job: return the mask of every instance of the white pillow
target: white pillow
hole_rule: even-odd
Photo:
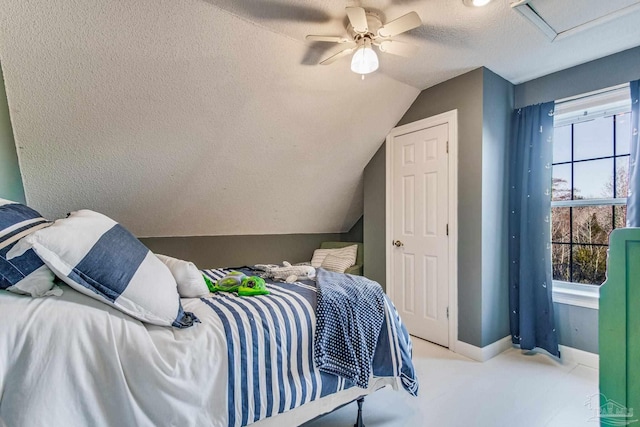
[[[103,302],[141,321],[162,326],[188,327],[199,321],[196,316],[183,310],[177,290],[177,285],[169,269],[147,248],[120,224],[101,214],[88,210],[80,210],[46,228],[39,230],[22,239],[9,251],[8,256],[15,256],[32,249],[56,275],[74,289],[88,296]]]
[[[346,269],[352,266],[351,259],[343,257],[336,256],[332,254],[328,254],[325,258],[322,263],[321,268],[334,272],[340,273],[344,273]]]
[[[6,290],[21,295],[28,295],[34,297],[60,296],[64,293],[57,285],[53,284],[54,276],[53,272],[45,265],[34,271],[16,285],[9,286]]]
[[[332,255],[349,259],[351,263],[349,266],[355,265],[358,245],[353,245],[342,248],[330,249],[316,249],[314,252],[313,257],[311,261],[311,265],[316,268],[321,267],[323,262],[327,255],[331,254]]]
[[[176,281],[179,295],[183,298],[195,298],[205,296],[209,294],[209,290],[202,274],[192,262],[185,261],[171,257],[159,254],[155,254],[169,269]]]

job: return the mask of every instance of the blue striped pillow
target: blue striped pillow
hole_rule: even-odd
[[[14,251],[22,251],[27,247],[32,248],[51,270],[71,287],[91,297],[104,302],[141,321],[158,325],[182,328],[191,326],[199,320],[191,313],[184,312],[180,302],[176,283],[169,269],[145,246],[121,225],[104,215],[88,210],[72,212],[68,218],[55,221],[53,225],[38,231],[24,238],[15,246]]]
[[[12,257],[7,255],[20,239],[51,224],[36,211],[24,205],[6,200],[0,198],[0,289],[6,289],[13,292],[35,296],[56,295],[62,294],[60,290],[54,287],[54,275],[32,249]]]

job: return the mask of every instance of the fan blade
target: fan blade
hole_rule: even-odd
[[[378,35],[382,37],[391,37],[421,26],[422,22],[419,16],[416,12],[410,12],[386,24],[378,30]]]
[[[391,40],[386,40],[381,42],[379,46],[381,52],[388,53],[405,57],[410,57],[415,55],[419,49],[418,47],[412,44]]]
[[[353,45],[349,47],[344,49],[320,62],[321,65],[328,65],[332,63],[341,58],[350,54],[354,51],[357,46],[354,42]]]
[[[344,43],[350,41],[349,39],[343,37],[337,36],[332,36],[312,35],[307,35],[305,40],[323,42]]]
[[[346,10],[349,20],[354,31],[358,33],[364,33],[368,32],[368,26],[365,9],[358,7],[347,7]]]

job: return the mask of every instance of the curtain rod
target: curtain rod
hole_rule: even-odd
[[[629,87],[628,83],[617,85],[606,88],[577,95],[556,100],[555,103],[556,107],[557,105],[566,103],[598,95],[610,92],[618,91],[625,88]]]

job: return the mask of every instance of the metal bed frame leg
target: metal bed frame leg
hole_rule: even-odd
[[[358,410],[356,424],[355,422],[354,427],[364,427],[362,415],[362,406],[364,401],[364,397],[360,397],[362,398],[357,399]]]

